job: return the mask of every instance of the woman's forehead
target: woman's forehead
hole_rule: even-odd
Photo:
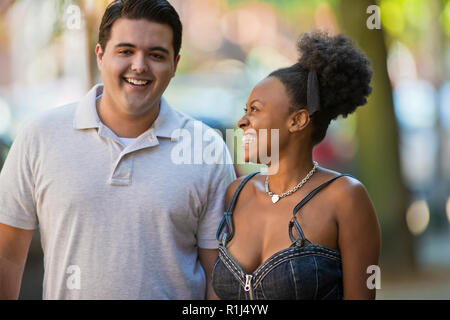
[[[276,104],[289,102],[289,98],[286,91],[285,87],[279,79],[275,77],[267,77],[261,81],[255,86],[250,95],[248,101],[252,101],[256,99],[264,102],[269,104],[272,103],[276,103]]]

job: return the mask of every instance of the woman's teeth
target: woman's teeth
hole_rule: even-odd
[[[242,140],[244,144],[249,144],[255,142],[256,142],[256,137],[254,135],[250,135],[248,134],[243,136]]]

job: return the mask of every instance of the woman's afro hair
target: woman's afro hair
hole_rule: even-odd
[[[312,31],[314,32],[302,34],[298,42],[298,49],[300,53],[299,64],[307,70],[316,70],[319,79],[321,108],[323,115],[331,119],[335,119],[340,115],[345,117],[355,111],[357,107],[367,104],[367,96],[371,93],[372,89],[370,85],[372,74],[369,61],[362,52],[357,49],[349,38],[341,34],[340,35],[332,36],[320,31]]]
[[[320,97],[320,109],[312,117],[313,130],[312,135],[312,143],[316,144],[323,140],[331,120],[335,119],[340,115],[345,117],[355,111],[357,107],[367,103],[367,98],[372,90],[370,83],[372,75],[369,61],[362,52],[357,49],[349,38],[343,35],[331,36],[324,32],[315,30],[301,35],[298,42],[298,48],[300,55],[299,61],[291,67],[277,70],[268,76],[278,77],[285,86],[294,106],[294,110],[300,107],[307,107],[307,84],[309,71],[316,71],[319,83]]]

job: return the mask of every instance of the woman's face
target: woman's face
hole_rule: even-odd
[[[247,102],[244,116],[239,120],[237,124],[239,128],[243,129],[244,154],[245,162],[252,162],[268,164],[261,161],[264,156],[271,157],[273,151],[278,150],[282,150],[287,142],[289,135],[289,129],[290,109],[291,103],[286,91],[285,87],[281,81],[274,77],[268,77],[256,85],[249,97]],[[278,139],[272,129],[278,129]]]

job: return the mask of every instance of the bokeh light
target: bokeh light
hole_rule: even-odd
[[[412,202],[407,211],[406,218],[407,226],[411,233],[415,235],[419,235],[425,231],[429,223],[430,219],[430,214],[428,205],[425,200],[420,200]]]

